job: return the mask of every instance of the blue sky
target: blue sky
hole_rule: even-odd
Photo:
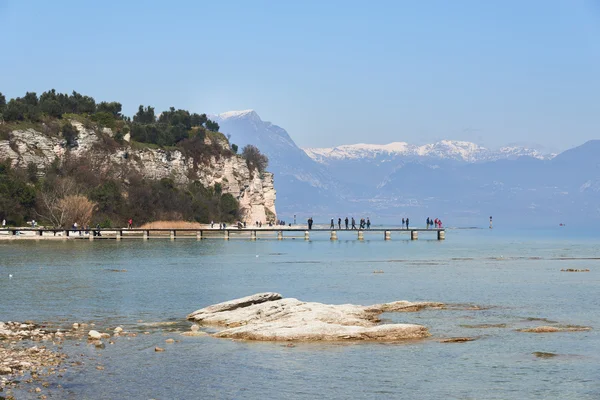
[[[539,143],[555,149],[565,149],[599,137],[600,117],[600,1],[363,1],[195,1],[59,2],[0,0],[0,22],[3,34],[0,69],[0,91],[8,97],[22,96],[26,91],[42,92],[51,88],[68,92],[75,90],[102,100],[122,101],[126,114],[132,115],[140,104],[150,104],[161,110],[171,106],[209,113],[252,108],[263,118],[284,127],[299,145],[317,147],[363,142],[384,143],[395,141],[422,143],[443,139],[468,140],[493,147],[515,142]]]

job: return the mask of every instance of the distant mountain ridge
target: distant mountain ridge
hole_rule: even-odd
[[[472,163],[494,161],[504,159],[514,159],[519,157],[526,156],[542,160],[554,158],[555,154],[545,154],[538,150],[524,147],[508,146],[495,150],[491,150],[471,142],[463,141],[444,140],[431,144],[415,145],[404,142],[393,142],[385,145],[369,144],[362,143],[325,148],[303,148],[307,155],[317,162],[325,164],[332,160],[367,159],[388,159],[397,157],[426,158],[434,158],[444,160],[451,160],[468,162]]]
[[[424,221],[426,217],[440,217],[449,225],[483,226],[492,214],[497,226],[503,224],[537,226],[556,226],[560,223],[587,223],[600,218],[600,141],[591,141],[557,155],[527,146],[507,146],[494,151],[470,142],[446,140],[420,146],[398,141],[386,145],[368,144],[345,145],[328,148],[299,148],[285,129],[261,119],[254,110],[225,112],[211,118],[220,124],[222,133],[231,134],[231,142],[239,145],[254,144],[270,158],[269,170],[274,172],[278,214],[286,221],[291,221],[295,214],[300,222],[311,216],[317,221],[327,221],[331,218],[350,216],[359,217],[368,216],[377,223],[398,223],[402,217],[410,216],[411,221]]]

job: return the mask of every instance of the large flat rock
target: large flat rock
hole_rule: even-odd
[[[383,312],[397,312],[416,311],[429,307],[438,308],[443,307],[443,303],[428,303],[424,302],[414,303],[404,301],[367,306],[347,304],[341,305],[332,305],[313,302],[305,302],[292,298],[282,298],[278,293],[262,293],[203,308],[188,315],[188,319],[202,325],[221,327],[225,328],[214,335],[215,337],[251,340],[274,341],[331,341],[354,340],[393,341],[426,337],[430,334],[425,326],[410,324],[380,324],[379,315]]]

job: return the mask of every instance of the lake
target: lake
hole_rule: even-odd
[[[437,241],[434,234],[420,234],[417,241],[407,240],[409,235],[392,233],[392,241],[383,241],[383,234],[366,234],[363,242],[356,241],[356,233],[339,231],[339,241],[330,241],[328,233],[311,233],[311,239],[259,240],[184,239],[71,241],[0,241],[0,321],[47,321],[67,327],[74,322],[93,322],[100,330],[119,325],[140,335],[134,338],[119,338],[102,350],[84,343],[66,342],[62,351],[105,366],[104,370],[80,367],[70,368],[54,392],[54,398],[127,398],[138,399],[209,398],[370,399],[393,398],[442,399],[600,399],[600,249],[597,234],[562,228],[543,230],[447,230],[445,241]],[[385,322],[417,323],[429,327],[431,339],[401,343],[298,343],[293,348],[281,343],[252,343],[204,337],[184,337],[178,333],[191,327],[184,317],[194,310],[220,302],[268,290],[303,300],[337,304],[347,303],[368,305],[398,300],[438,301],[453,305],[450,309],[384,314]],[[550,324],[590,326],[592,331],[536,334],[516,330]],[[477,337],[475,341],[464,343],[440,343],[440,339],[460,336]],[[538,358],[533,352],[557,353],[556,358]],[[560,272],[567,268],[590,269],[590,272]],[[154,346],[162,346],[167,351],[155,354]],[[178,342],[165,345],[165,338],[175,338]],[[492,328],[476,327],[483,324],[498,325]]]

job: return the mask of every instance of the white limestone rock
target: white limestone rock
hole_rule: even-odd
[[[218,304],[198,310],[188,315],[188,319],[202,325],[216,326],[226,328],[213,335],[216,337],[237,339],[271,341],[333,341],[356,340],[393,341],[429,337],[428,329],[424,326],[411,324],[379,324],[379,316],[382,312],[393,311],[412,311],[429,307],[443,307],[442,303],[419,303],[401,302],[389,303],[365,307],[351,304],[331,305],[313,302],[305,302],[292,298],[282,298],[278,293],[262,293]]]

